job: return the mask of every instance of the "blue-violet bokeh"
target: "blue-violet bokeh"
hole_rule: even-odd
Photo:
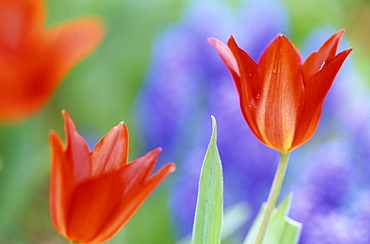
[[[211,115],[216,116],[218,127],[218,144],[224,172],[224,190],[225,206],[242,201],[247,203],[254,217],[267,196],[278,161],[278,153],[259,142],[251,132],[242,116],[239,106],[239,99],[229,72],[214,49],[207,41],[207,37],[215,37],[225,42],[232,33],[241,47],[257,61],[261,51],[278,32],[289,36],[290,26],[288,15],[282,2],[270,0],[250,0],[240,8],[234,8],[223,1],[190,1],[179,22],[169,26],[154,42],[151,64],[144,83],[138,97],[138,108],[141,136],[145,146],[144,151],[160,146],[164,148],[160,162],[174,161],[178,164],[177,178],[173,183],[169,201],[174,222],[179,238],[191,233],[196,203],[198,182],[201,165],[211,133]],[[295,192],[290,217],[304,224],[300,244],[322,243],[329,244],[370,243],[370,234],[367,229],[370,223],[369,186],[370,168],[370,136],[369,119],[370,113],[368,93],[359,76],[353,69],[353,65],[349,58],[338,75],[324,105],[322,117],[318,130],[310,141],[292,152],[289,166],[281,197],[291,191]],[[307,34],[306,43],[301,49],[304,57],[313,51],[317,50],[324,40],[338,30],[328,25]],[[339,51],[349,47],[343,37]]]

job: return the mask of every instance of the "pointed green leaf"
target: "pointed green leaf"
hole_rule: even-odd
[[[301,228],[302,224],[291,219],[287,215],[289,211],[291,202],[291,194],[288,194],[287,196],[279,206],[274,212],[269,223],[263,242],[263,244],[294,244],[298,243]],[[258,229],[261,223],[262,219],[263,212],[265,209],[265,204],[263,204],[260,211],[255,220],[243,244],[253,244],[257,235]]]
[[[212,115],[212,122],[213,130],[209,145],[204,159],[200,177],[198,195],[197,204],[194,222],[192,241],[193,244],[201,244],[210,243],[215,244],[220,243],[223,209],[223,182],[221,161],[219,155],[216,143],[217,132],[215,119]]]

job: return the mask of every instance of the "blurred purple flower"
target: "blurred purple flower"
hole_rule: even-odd
[[[260,143],[249,130],[240,112],[238,97],[229,73],[212,47],[206,40],[211,36],[226,41],[231,33],[238,38],[238,42],[256,61],[260,52],[276,34],[287,32],[289,23],[284,7],[278,1],[268,0],[252,0],[237,10],[222,1],[191,1],[185,10],[179,23],[168,27],[157,39],[154,44],[151,65],[142,89],[138,97],[138,107],[140,130],[145,151],[159,146],[163,147],[162,161],[174,161],[178,164],[177,179],[173,184],[170,196],[170,205],[179,238],[191,232],[195,209],[200,169],[211,132],[211,124],[210,115],[214,115],[218,123],[218,145],[224,169],[224,181],[225,205],[240,201],[247,202],[253,214],[257,213],[262,202],[266,200],[278,160],[278,154]],[[365,199],[366,192],[370,192],[370,102],[367,96],[368,90],[360,83],[360,79],[352,67],[348,67],[348,60],[339,74],[325,102],[319,127],[313,138],[302,147],[292,152],[282,196],[289,191],[294,191],[291,217],[303,223],[301,244],[316,243],[332,244],[369,243],[370,237],[365,230],[370,224],[370,205],[365,208],[355,208],[359,205],[364,206],[364,200],[353,202],[354,198]],[[307,53],[317,49],[333,30],[320,29],[312,32],[307,39]],[[356,226],[356,232],[349,226]],[[341,43],[346,47],[350,45]]]
[[[324,244],[348,244],[355,243],[366,244],[370,242],[369,228],[370,224],[370,209],[369,200],[367,203],[368,207],[358,207],[359,203],[358,199],[370,199],[366,196],[370,189],[370,147],[369,124],[370,114],[370,103],[369,90],[361,78],[356,72],[350,58],[339,74],[330,91],[323,107],[322,117],[317,131],[311,140],[303,146],[292,153],[291,164],[288,173],[289,180],[283,191],[294,191],[294,195],[291,214],[292,218],[303,223],[303,227],[300,244],[309,244],[313,243]],[[314,49],[311,45],[322,42],[327,34],[334,30],[322,28],[312,31],[307,39],[308,50]],[[344,41],[341,45],[349,47]]]
[[[256,1],[249,2],[238,11],[222,1],[193,1],[187,7],[178,25],[169,27],[155,42],[153,50],[153,59],[147,78],[139,95],[138,109],[146,148],[152,148],[159,145],[163,147],[164,157],[177,162],[179,175],[170,198],[174,221],[179,231],[179,237],[191,232],[196,203],[197,189],[200,169],[211,132],[210,115],[214,115],[218,123],[218,144],[224,169],[225,205],[246,199],[254,213],[259,209],[261,202],[265,200],[277,162],[277,153],[265,147],[255,138],[246,125],[240,111],[238,98],[229,74],[207,40],[210,35],[226,40],[231,33],[235,34],[243,45],[256,59],[269,40],[287,27],[287,20],[284,8],[276,1]]]

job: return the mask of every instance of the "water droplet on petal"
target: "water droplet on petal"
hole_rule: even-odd
[[[319,71],[324,67],[325,64],[325,60],[321,65]]]
[[[250,102],[248,106],[249,107],[251,108],[252,107],[252,103]]]
[[[257,100],[260,99],[260,94],[257,94],[256,97]]]
[[[278,68],[277,66],[274,66],[272,72],[273,70],[274,75],[275,73],[276,75]]]

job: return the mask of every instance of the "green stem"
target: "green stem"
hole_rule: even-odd
[[[276,206],[278,198],[284,178],[286,170],[288,164],[289,152],[285,152],[285,153],[280,152],[280,159],[278,167],[271,187],[266,206],[260,227],[254,244],[262,244],[263,239],[268,226],[269,221],[274,210]]]
[[[69,240],[69,243],[72,244],[80,244],[77,242],[75,242],[71,240]]]

